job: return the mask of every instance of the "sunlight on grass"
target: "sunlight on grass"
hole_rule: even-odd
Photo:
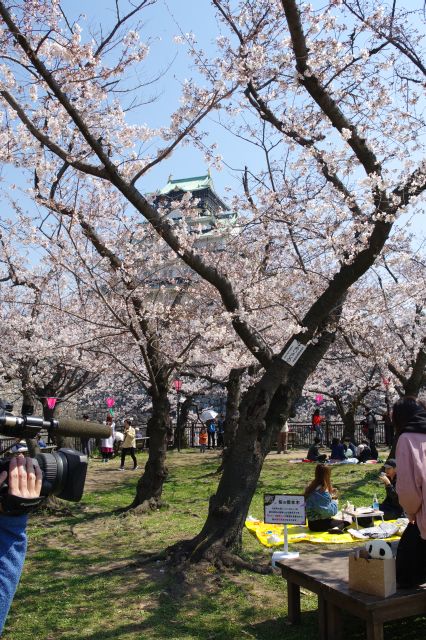
[[[136,562],[147,553],[157,553],[176,541],[193,536],[200,530],[208,510],[208,499],[217,484],[218,458],[190,452],[168,456],[169,476],[164,488],[165,508],[142,516],[116,514],[114,511],[129,504],[134,496],[137,474],[116,472],[115,468],[102,468],[98,461],[91,464],[88,490],[81,504],[71,506],[72,513],[62,516],[34,517],[29,528],[29,551],[23,577],[3,636],[4,640],[73,640],[79,638],[90,640],[154,640],[166,638],[180,640],[239,640],[243,638],[262,640],[305,640],[317,638],[316,597],[307,593],[302,595],[303,624],[300,628],[287,625],[286,585],[279,575],[263,576],[246,572],[219,573],[209,565],[191,567],[184,581],[179,574],[169,574],[162,560],[139,566]],[[290,464],[284,458],[271,456],[267,460],[249,513],[257,517],[263,517],[263,492],[302,492],[313,473],[313,465]],[[373,494],[381,491],[377,481],[377,467],[342,467],[333,468],[333,483],[339,488],[342,500],[348,499],[358,505],[370,504]],[[267,563],[271,554],[247,532],[243,532],[243,557]],[[405,638],[415,640],[419,635],[410,635],[408,625],[386,627],[386,638]],[[346,634],[348,639],[363,638],[364,627],[354,620]],[[416,633],[424,634],[426,627],[423,620],[416,623]],[[319,549],[306,545],[297,548],[304,554]]]

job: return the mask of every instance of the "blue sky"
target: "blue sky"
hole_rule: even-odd
[[[155,127],[167,124],[170,113],[177,107],[180,91],[180,84],[186,78],[196,76],[197,73],[187,55],[184,46],[175,44],[173,38],[181,32],[193,31],[205,51],[213,50],[215,38],[218,34],[218,25],[210,0],[159,0],[156,4],[140,12],[144,23],[143,33],[151,40],[151,48],[147,63],[147,78],[172,64],[163,77],[153,86],[147,90],[148,95],[156,95],[157,99],[151,104],[143,106],[131,118]],[[207,167],[202,154],[191,147],[180,147],[171,158],[152,171],[138,186],[145,192],[153,191],[165,184],[170,174],[177,178],[206,173]],[[108,6],[114,8],[114,0],[95,0],[85,3],[78,0],[67,0],[62,3],[69,15],[77,16],[81,12],[88,16],[84,24],[96,26],[101,18],[103,22],[115,14],[110,10],[104,10]],[[235,139],[219,130],[210,117],[206,126],[220,136],[221,152],[233,166],[241,168],[240,159],[242,155],[237,153]],[[223,192],[224,188],[240,179],[236,173],[225,168],[221,173],[211,171],[218,190]]]
[[[151,40],[151,49],[146,66],[146,78],[156,75],[161,69],[167,69],[166,73],[147,92],[147,97],[156,96],[155,102],[141,107],[131,115],[132,120],[147,124],[154,127],[167,124],[170,114],[176,107],[180,92],[180,84],[186,78],[198,75],[187,55],[184,47],[176,44],[173,39],[180,32],[194,31],[198,41],[204,50],[213,52],[215,39],[219,32],[219,26],[210,0],[158,0],[155,4],[141,12],[144,25],[142,33]],[[210,140],[219,142],[219,151],[227,163],[221,172],[211,170],[217,192],[226,199],[227,195],[226,188],[241,192],[241,171],[246,163],[255,171],[259,161],[253,147],[249,147],[218,126],[213,115],[204,122],[204,127],[210,130]],[[208,169],[202,154],[189,145],[176,150],[172,156],[149,173],[138,185],[142,192],[151,192],[164,185],[171,173],[175,178],[204,174]],[[70,20],[78,19],[80,14],[84,14],[85,18],[79,21],[85,33],[91,26],[95,31],[101,22],[107,25],[113,21],[115,4],[114,0],[63,0],[62,5]],[[419,231],[424,225],[423,221],[414,224]],[[121,6],[126,7],[126,0],[121,0]],[[12,171],[6,170],[5,175],[10,176]]]

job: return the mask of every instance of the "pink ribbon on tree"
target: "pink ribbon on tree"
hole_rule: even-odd
[[[55,407],[57,402],[57,398],[55,397],[47,397],[46,399],[47,405],[50,410],[53,410]]]
[[[315,397],[315,401],[317,405],[321,404],[324,398],[322,394],[317,394]]]
[[[106,399],[106,403],[109,410],[109,412],[113,417],[114,413],[113,408],[115,404],[115,399],[112,397],[107,397]]]

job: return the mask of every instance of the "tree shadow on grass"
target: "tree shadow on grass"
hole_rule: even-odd
[[[418,640],[426,637],[426,617],[416,616],[401,619],[396,621],[389,622],[384,624],[384,637],[388,640]],[[366,636],[366,627],[364,622],[360,619],[349,614],[344,614],[342,622],[342,637],[348,640],[365,640]]]
[[[318,640],[318,616],[316,612],[311,611],[303,613],[303,625],[293,625],[289,623],[287,616],[280,617],[276,619],[264,621],[246,626],[245,629],[249,637],[253,637],[257,640],[273,640],[277,639],[294,640]]]

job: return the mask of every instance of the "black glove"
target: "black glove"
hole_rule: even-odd
[[[27,498],[15,496],[7,493],[0,497],[0,503],[2,508],[0,512],[0,515],[18,516],[30,513],[36,510],[39,506],[46,498],[45,496],[41,496],[34,498]]]

